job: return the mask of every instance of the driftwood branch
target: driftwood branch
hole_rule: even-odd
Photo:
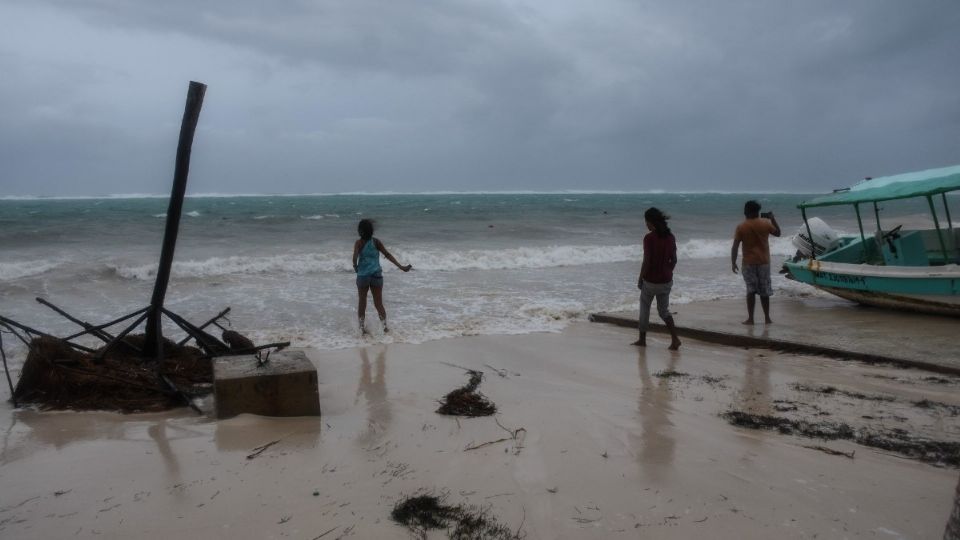
[[[509,434],[509,437],[507,437],[475,445],[469,445],[463,449],[464,451],[468,451],[503,442],[512,440],[516,442],[518,441],[516,454],[519,454],[520,449],[522,449],[522,441],[519,436],[521,432],[525,435],[527,430],[522,427],[512,431],[504,426],[494,416],[494,420],[498,426]]]
[[[804,446],[804,448],[812,449],[820,451],[825,453],[829,455],[833,455],[846,457],[850,459],[854,459],[855,451],[845,452],[833,449],[825,446],[818,445],[816,446]]]
[[[440,361],[439,363],[452,367],[458,368],[470,373],[471,373],[477,370],[475,370],[461,366],[459,365],[444,361]]]
[[[280,439],[270,442],[258,447],[254,448],[252,453],[246,456],[246,459],[251,460],[255,458],[261,454],[266,450],[272,446],[280,442]]]
[[[506,441],[512,440],[514,438],[508,437],[503,438],[479,444],[473,445],[469,445],[463,449],[464,451],[468,451],[476,449]]]
[[[507,370],[503,369],[497,368],[488,364],[484,364],[484,366],[492,370],[497,373],[497,375],[503,378],[507,378],[508,374]]]

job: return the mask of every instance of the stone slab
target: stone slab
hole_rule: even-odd
[[[725,345],[769,348],[858,360],[889,363],[943,373],[960,374],[960,357],[956,339],[960,332],[960,318],[903,312],[864,306],[836,298],[817,295],[808,297],[771,297],[771,314],[774,324],[748,326],[740,323],[747,316],[744,298],[724,299],[671,305],[678,333],[682,336]],[[636,328],[638,312],[603,313],[591,315],[591,320]],[[657,333],[667,331],[653,311],[650,330]],[[762,321],[762,312],[758,301],[755,315]]]
[[[227,418],[244,413],[278,417],[301,416],[320,416],[317,371],[302,350],[286,350],[271,354],[268,361],[261,366],[253,355],[218,357],[214,362],[214,389],[217,418]]]

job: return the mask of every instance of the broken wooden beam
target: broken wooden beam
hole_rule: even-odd
[[[148,311],[141,314],[136,320],[136,321],[125,329],[99,351],[94,358],[94,363],[101,363],[110,349],[111,349],[138,326],[148,317]]]
[[[217,321],[222,318],[231,311],[231,307],[227,307],[219,313],[214,317],[197,327],[200,330],[204,330],[208,326],[212,324],[216,324],[216,320]],[[180,342],[176,343],[181,346],[185,345],[193,337],[189,335],[183,339]]]
[[[102,329],[94,327],[94,326],[84,321],[77,319],[62,309],[48,301],[40,297],[36,297],[37,302],[50,308],[67,319],[82,327],[90,334],[100,339],[106,343],[113,339],[112,335]]]
[[[198,345],[209,355],[218,355],[225,354],[230,352],[230,347],[215,337],[204,331],[199,329],[182,317],[166,309],[162,309],[162,313],[169,318],[183,330],[196,340]]]
[[[60,338],[32,328],[2,316],[0,316],[0,323],[2,323],[9,328],[17,328],[30,335],[30,334],[43,337],[47,337],[60,340]],[[89,353],[95,352],[93,349],[70,342],[64,340],[67,345],[79,350]],[[18,335],[22,341],[25,339]],[[29,342],[24,342],[28,345],[29,345]]]
[[[143,313],[149,309],[149,306],[136,311],[106,323],[101,324],[94,327],[96,329],[101,330],[109,327],[129,319],[135,316]],[[63,338],[65,342],[87,334],[90,332],[86,330],[71,335]]]

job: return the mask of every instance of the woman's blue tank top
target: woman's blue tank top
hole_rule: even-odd
[[[363,277],[378,276],[382,274],[382,270],[379,259],[379,251],[376,246],[375,240],[372,237],[363,247],[359,254],[358,260],[357,275]]]

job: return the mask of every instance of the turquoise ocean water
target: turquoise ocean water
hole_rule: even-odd
[[[802,223],[796,204],[809,196],[788,194],[568,193],[528,194],[331,195],[315,196],[196,196],[186,200],[167,306],[194,321],[202,321],[230,305],[232,326],[259,342],[289,340],[302,347],[341,348],[377,341],[414,343],[455,336],[555,331],[596,311],[636,309],[644,209],[655,205],[672,215],[671,225],[680,247],[672,301],[679,303],[742,295],[742,282],[729,269],[730,240],[746,199],[755,198],[777,215],[785,234],[771,243],[775,266],[795,251],[789,240]],[[0,314],[61,335],[76,327],[33,300],[40,295],[89,322],[103,322],[149,303],[165,224],[166,197],[113,197],[84,199],[0,199]],[[414,271],[404,274],[384,261],[386,305],[393,333],[363,338],[356,329],[356,292],[350,258],[359,218],[372,217],[377,223],[376,235],[402,262],[414,265]],[[836,229],[855,233],[856,219],[846,208],[817,213]],[[884,220],[923,220],[924,208],[907,206],[884,209]],[[776,276],[777,295],[809,295],[814,291]]]

